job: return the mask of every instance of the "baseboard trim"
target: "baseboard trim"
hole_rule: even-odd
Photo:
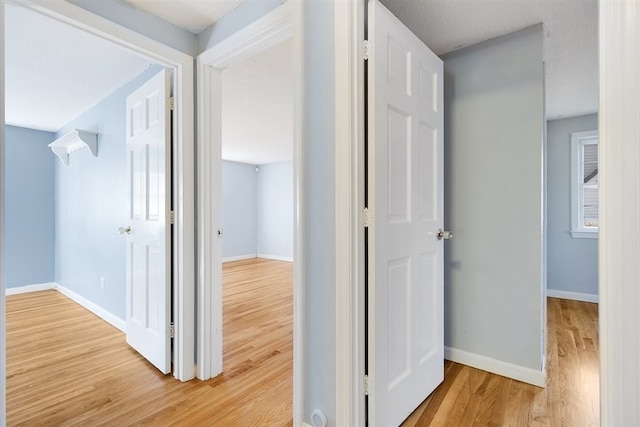
[[[244,260],[258,258],[257,254],[248,254],[244,255],[227,257],[222,258],[222,262],[224,263]]]
[[[56,288],[56,284],[52,282],[47,283],[26,285],[18,287],[8,288],[5,289],[5,295],[13,295],[41,291],[54,289]]]
[[[71,290],[56,283],[56,289],[61,293],[72,300],[121,331],[126,333],[126,322],[103,308],[83,297]]]
[[[275,255],[263,254],[258,254],[257,257],[258,258],[268,259],[273,260],[289,262],[293,262],[294,261],[293,257],[284,257]]]
[[[445,347],[444,352],[445,359],[503,376],[544,388],[546,383],[545,372],[528,368],[480,355],[449,347]]]
[[[595,303],[599,303],[599,297],[598,295],[565,291],[552,289],[547,289],[547,296],[549,297],[565,299],[586,302]]]

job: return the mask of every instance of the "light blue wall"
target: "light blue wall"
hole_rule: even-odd
[[[196,56],[196,36],[164,20],[137,8],[133,5],[123,0],[67,0],[74,4],[93,13],[160,42],[175,49],[192,56]]]
[[[59,130],[55,136],[60,137],[75,128],[98,133],[98,156],[94,157],[87,148],[71,153],[68,167],[56,160],[56,181],[55,185],[56,203],[56,282],[121,318],[125,319],[126,261],[126,239],[118,233],[118,228],[126,225],[128,201],[127,195],[125,102],[128,95],[160,70],[159,66],[154,66],[115,92]],[[101,278],[104,278],[105,288],[101,289]]]
[[[538,371],[542,366],[544,313],[542,262],[543,188],[542,184],[544,107],[543,92],[542,27],[537,26],[466,48],[444,56],[445,81],[445,227],[453,231],[454,239],[445,243],[445,346]]]
[[[223,249],[223,258],[263,255],[268,257],[293,258],[293,174],[291,161],[261,165],[256,173],[256,166],[228,161],[222,161],[222,225],[224,230]]]
[[[308,0],[303,3],[303,84],[304,102],[302,106],[303,136],[303,169],[302,208],[305,213],[304,236],[304,305],[302,309],[305,314],[303,343],[306,360],[302,361],[305,378],[304,401],[305,420],[309,423],[311,411],[318,408],[326,413],[330,426],[335,425],[336,408],[335,404],[336,376],[336,367],[335,363],[336,343],[335,303],[336,299],[335,264],[335,132],[334,30],[335,22],[333,2],[321,0]]]
[[[248,1],[242,4],[230,12],[218,21],[198,34],[197,39],[197,53],[200,54],[236,32],[240,29],[245,27],[279,6],[285,1],[281,0],[262,0],[260,1]]]
[[[56,157],[47,145],[56,138],[53,133],[10,126],[6,126],[6,157],[5,168],[6,178],[5,199],[6,231],[5,240],[6,288],[54,282],[54,243],[55,239],[54,226],[54,170]]]
[[[223,258],[243,256],[255,256],[257,252],[257,179],[256,166],[228,161],[222,161],[222,226],[224,231],[223,244]]]
[[[586,294],[598,295],[598,239],[572,238],[570,233],[571,225],[571,133],[574,132],[598,129],[598,115],[594,114],[578,117],[549,121],[547,125],[547,142],[548,146],[547,169],[548,188],[547,193],[548,238],[547,245],[548,272],[547,289]]]
[[[258,175],[257,207],[258,211],[257,238],[257,251],[260,255],[293,259],[293,170],[291,161],[260,165]]]

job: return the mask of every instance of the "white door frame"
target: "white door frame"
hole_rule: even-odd
[[[365,181],[364,137],[365,93],[364,74],[365,70],[364,51],[364,38],[365,0],[355,0],[347,2],[334,2],[335,27],[334,32],[335,60],[334,68],[335,86],[335,213],[336,227],[335,233],[336,249],[335,258],[336,276],[336,426],[364,426],[366,418],[364,385],[365,347],[365,304],[364,279],[365,231],[362,212],[364,207]]]
[[[294,425],[301,425],[303,414],[303,373],[304,287],[304,238],[303,234],[304,216],[302,203],[303,173],[302,161],[303,157],[301,113],[302,101],[302,57],[300,32],[301,18],[301,5],[290,0],[198,56],[197,65],[198,101],[197,157],[198,195],[198,330],[197,377],[203,381],[222,373],[222,283],[218,280],[221,276],[221,243],[216,231],[220,226],[220,211],[221,169],[219,165],[222,141],[221,130],[221,74],[226,67],[289,38],[293,39],[294,88],[293,93],[294,122],[293,138],[294,208],[294,230],[293,331],[293,415]]]
[[[195,377],[194,359],[195,351],[194,321],[193,316],[195,291],[194,280],[194,240],[195,220],[193,163],[194,165],[194,124],[193,57],[185,54],[70,3],[65,1],[47,0],[11,0],[16,4],[65,23],[94,35],[173,70],[173,84],[175,107],[172,121],[173,187],[174,208],[176,220],[172,233],[173,259],[173,304],[175,331],[173,358],[173,375],[183,382]],[[4,274],[1,279],[2,303],[5,303]],[[4,214],[4,203],[0,203],[0,213]],[[5,389],[4,375],[2,375],[3,394]],[[4,369],[6,360],[3,354],[2,366]],[[5,344],[4,339],[1,344],[4,352]],[[4,70],[3,58],[0,67]],[[6,314],[3,310],[3,325]]]

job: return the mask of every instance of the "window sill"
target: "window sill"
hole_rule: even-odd
[[[570,231],[572,238],[582,238],[597,239],[599,234],[598,231]]]

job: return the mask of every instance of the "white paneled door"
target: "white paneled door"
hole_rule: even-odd
[[[437,236],[443,224],[443,62],[378,1],[372,0],[369,4],[368,114],[369,120],[368,161],[369,211],[373,211],[373,220],[369,226],[368,327],[369,423],[373,426],[397,426],[443,381],[443,241]]]
[[[126,111],[127,172],[129,191],[128,225],[120,230],[127,235],[127,249],[126,342],[164,373],[169,373],[171,369],[171,349],[170,326],[171,319],[170,228],[168,222],[170,211],[170,146],[169,71],[163,70],[134,92],[127,98]]]

